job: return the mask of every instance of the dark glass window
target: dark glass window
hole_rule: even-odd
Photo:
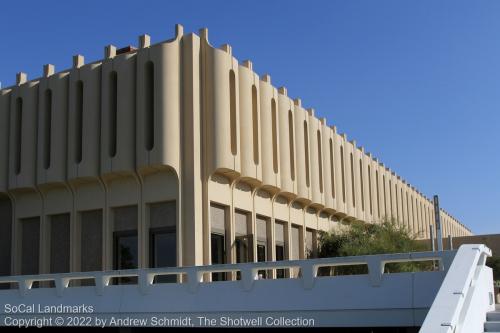
[[[21,220],[21,274],[24,275],[39,274],[39,257],[40,247],[39,249],[40,241],[40,221],[38,217],[33,218],[27,218]]]
[[[138,239],[137,230],[133,230],[131,231],[118,231],[114,233],[114,270],[136,269],[138,266]],[[119,279],[119,284],[132,284],[137,283],[137,277],[124,277]]]
[[[236,263],[245,263],[249,261],[249,237],[247,236],[236,236],[235,242],[236,254]],[[237,280],[241,280],[241,273],[239,270],[237,273]]]
[[[176,232],[175,227],[168,227],[166,228],[150,229],[150,262],[153,268],[164,267],[177,267],[177,258],[176,253],[177,247]],[[177,277],[174,275],[167,275],[163,276],[155,276],[155,283],[173,283],[177,282]]]
[[[90,211],[81,212],[80,221],[81,219],[81,272],[90,271],[97,271],[102,270],[102,210],[94,210]]]
[[[40,274],[39,269],[40,238],[40,220],[39,217],[21,219],[21,275],[35,275]],[[32,288],[39,288],[39,282],[37,281],[33,283]]]
[[[118,89],[117,72],[113,70],[110,74],[109,85],[110,85],[109,92],[109,157],[115,157],[117,150],[117,134],[118,100]]]
[[[211,254],[212,264],[225,264],[225,239],[224,235],[219,234],[215,233],[211,233]],[[221,281],[226,280],[226,274],[221,272],[222,273],[212,273],[212,281]]]
[[[149,61],[145,65],[145,85],[144,90],[145,94],[144,117],[144,126],[145,146],[146,150],[151,151],[154,146],[154,105],[155,95],[154,72],[154,66],[153,62]]]
[[[239,263],[243,263],[248,262],[248,248],[249,241],[247,236],[239,236],[235,238],[236,254],[236,262]]]
[[[11,238],[12,230],[12,206],[11,202],[8,197],[0,196],[0,276],[7,276],[11,275],[11,261],[12,257],[11,252],[12,236]],[[7,286],[0,284],[0,289],[4,289],[9,286]]]
[[[267,249],[265,244],[264,243],[260,243],[258,244],[257,245],[257,258],[258,262],[263,262],[267,261]],[[266,271],[264,270],[259,270],[258,275],[259,273],[259,277],[266,278]]]
[[[70,213],[66,214],[54,215],[50,217],[50,273],[65,273],[70,271]]]
[[[22,140],[23,106],[23,101],[21,97],[16,98],[16,107],[15,130],[15,171],[16,175],[20,174],[21,170],[22,146]]]
[[[285,250],[284,245],[276,245],[276,261],[280,261],[284,260],[284,252]],[[276,272],[276,277],[279,278],[285,278],[285,270],[283,269],[277,269]]]
[[[83,157],[83,105],[84,101],[83,98],[84,89],[82,81],[77,81],[75,85],[75,161],[77,164],[81,162]]]

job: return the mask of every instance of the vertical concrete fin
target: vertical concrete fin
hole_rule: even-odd
[[[178,39],[182,37],[184,33],[184,27],[180,24],[176,24],[175,27],[175,38]]]
[[[251,61],[249,60],[245,60],[242,62],[242,66],[247,68],[251,70],[253,70],[253,65]]]
[[[16,75],[16,85],[20,86],[21,85],[27,82],[27,74],[23,72],[18,72]]]
[[[105,48],[105,59],[110,59],[115,57],[116,55],[116,46],[112,45],[107,45]]]
[[[267,74],[263,74],[260,79],[264,82],[266,82],[270,84],[271,84],[271,77],[270,75],[266,73]]]
[[[43,75],[44,77],[48,77],[54,74],[55,72],[55,66],[52,64],[45,64],[43,67]]]
[[[208,44],[209,44],[208,35],[208,28],[200,28],[199,31],[200,38],[206,42]]]
[[[73,56],[73,68],[79,68],[83,66],[84,64],[84,56],[79,54]]]
[[[144,35],[139,36],[139,48],[143,49],[144,48],[148,48],[151,44],[151,39],[150,35],[146,34],[142,34]]]
[[[219,47],[219,49],[220,49],[231,55],[232,55],[232,49],[231,45],[227,44],[224,44]]]

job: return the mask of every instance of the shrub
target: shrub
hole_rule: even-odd
[[[493,272],[493,279],[496,281],[500,281],[500,257],[494,256],[492,257],[487,258],[486,265],[492,268]]]
[[[346,229],[327,232],[320,232],[318,240],[318,257],[354,256],[380,254],[393,253],[403,253],[425,251],[426,245],[416,241],[416,236],[411,233],[404,225],[398,224],[393,220],[383,219],[380,223],[370,224],[359,222],[353,222]],[[408,272],[424,270],[431,270],[435,267],[433,262],[409,262],[405,263],[394,263],[386,264],[385,268],[385,272],[391,273],[398,272]],[[330,275],[367,274],[367,268],[365,264],[364,266],[343,266],[336,267],[333,271],[329,269],[321,269],[320,275]]]

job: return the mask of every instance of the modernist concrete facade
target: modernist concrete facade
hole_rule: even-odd
[[[357,220],[375,224],[385,217],[393,218],[423,238],[427,237],[434,217],[432,202],[411,185],[323,120],[316,118],[312,109],[304,109],[299,99],[290,99],[285,88],[274,88],[269,75],[257,76],[250,61],[239,63],[232,55],[230,45],[214,48],[208,43],[208,30],[202,29],[199,34],[183,34],[182,26],[176,26],[176,38],[152,45],[148,35],[140,36],[138,48],[117,49],[113,46],[105,47],[105,59],[85,65],[82,55],[73,57],[73,68],[56,73],[52,65],[45,65],[43,77],[28,81],[25,73],[18,73],[17,85],[0,90],[0,275],[112,269],[140,267],[200,265],[213,263],[305,258],[316,246],[316,231],[339,227],[343,223]],[[446,211],[441,211],[444,235],[464,236],[472,233]]]

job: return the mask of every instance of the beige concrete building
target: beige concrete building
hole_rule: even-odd
[[[152,45],[148,35],[140,36],[138,48],[106,46],[104,59],[86,65],[82,55],[73,56],[73,68],[57,72],[52,65],[45,65],[43,77],[28,80],[26,74],[19,72],[16,85],[0,89],[0,274],[4,275],[201,264],[304,258],[316,248],[316,232],[338,227],[341,223],[357,220],[375,224],[386,216],[395,219],[423,238],[429,234],[429,225],[433,223],[433,206],[430,200],[398,175],[322,119],[315,118],[314,109],[304,109],[300,100],[288,97],[286,87],[274,88],[269,75],[257,76],[250,61],[239,62],[233,57],[229,44],[216,48],[209,44],[207,29],[202,29],[199,34],[183,34],[182,26],[177,26],[175,38]],[[441,211],[444,235],[463,236],[472,233],[449,214]]]

